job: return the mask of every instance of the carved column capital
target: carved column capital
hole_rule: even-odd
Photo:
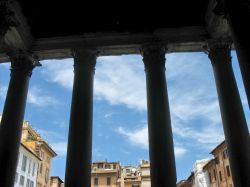
[[[162,45],[158,45],[152,44],[154,45],[146,45],[141,47],[141,53],[143,57],[143,61],[146,69],[149,68],[153,67],[157,65],[159,65],[165,68],[165,57],[166,47]]]
[[[232,42],[230,41],[209,41],[207,45],[207,46],[204,47],[205,53],[207,53],[209,58],[211,61],[212,65],[216,64],[217,63],[231,63],[231,48]]]
[[[88,67],[94,71],[95,70],[96,60],[96,59],[98,55],[98,51],[95,49],[72,49],[72,55],[74,58],[74,68],[76,71],[76,67],[84,64],[86,68],[87,67]]]
[[[218,16],[224,16],[222,17],[227,19],[228,17],[228,12],[225,6],[224,0],[216,0],[216,4],[213,10],[213,13]]]
[[[31,76],[33,68],[37,66],[41,66],[40,62],[38,61],[38,57],[32,53],[28,51],[19,50],[19,51],[14,52],[10,54],[8,54],[11,62],[11,73],[15,72],[16,71],[21,71],[29,76]]]
[[[10,6],[12,2],[11,0],[2,0],[0,3],[0,38],[4,38],[3,37],[8,30],[11,26],[18,26],[19,24],[17,20],[15,19],[15,15],[14,11],[11,10]]]

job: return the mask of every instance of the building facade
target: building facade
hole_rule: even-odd
[[[107,186],[112,187],[116,187],[118,178],[119,178],[121,170],[121,166],[120,166],[119,162],[113,162],[102,161],[98,162],[94,162],[92,165],[91,178],[91,187],[103,187]]]
[[[150,169],[150,165],[149,161],[145,160],[142,160],[140,163],[140,164],[139,168],[140,166],[141,178],[141,186],[144,187],[151,187]]]
[[[203,168],[209,161],[208,159],[204,159],[202,160],[198,160],[194,163],[193,168],[194,180],[195,178],[194,183],[196,187],[208,187],[208,177],[207,172],[203,170]]]
[[[117,187],[140,187],[141,185],[141,173],[138,169],[137,167],[129,166],[123,166],[122,169],[120,177],[118,181],[117,182]]]
[[[36,154],[41,160],[39,163],[38,169],[37,180],[37,187],[49,187],[50,185],[50,174],[52,165],[51,160],[52,162],[52,158],[56,156],[56,154],[46,141],[33,129],[27,121],[26,120],[23,124],[22,136],[21,141],[24,145],[28,147],[36,153]]]
[[[196,161],[194,165],[193,171],[189,177],[185,180],[180,181],[177,185],[179,187],[230,187],[234,187],[229,161],[228,153],[227,148],[225,141],[222,141],[218,146],[214,148],[211,152],[214,158],[209,160],[206,160]]]
[[[94,162],[92,165],[91,178],[91,187],[145,187],[151,187],[150,174],[150,166],[149,161],[144,160],[143,159],[138,167],[130,166],[121,166],[119,162],[110,162],[104,161]]]
[[[36,154],[35,152],[34,152],[23,144],[21,144],[19,150],[18,164],[17,166],[15,180],[14,187],[36,187],[37,178],[38,168],[39,163],[41,160]]]
[[[60,177],[56,176],[51,176],[50,179],[50,187],[64,187],[64,183]]]
[[[208,173],[209,179],[209,187],[216,187],[214,186],[223,187],[234,187],[233,181],[232,178],[230,166],[229,162],[228,153],[227,147],[225,141],[224,141],[216,147],[211,153],[214,157],[204,168],[204,170]]]

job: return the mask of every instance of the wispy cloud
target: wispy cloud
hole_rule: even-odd
[[[7,90],[8,89],[7,86],[3,86],[1,87],[0,88],[0,96],[3,100],[4,99],[6,98]]]
[[[46,107],[46,106],[59,104],[59,103],[56,99],[52,97],[47,93],[41,90],[39,87],[34,86],[30,88],[28,92],[28,98],[27,102],[34,105],[41,107]]]
[[[47,93],[38,87],[36,86],[34,86],[30,88],[29,87],[27,99],[27,103],[29,103],[39,107],[47,107],[47,106],[59,104],[59,103],[56,99],[52,97]],[[7,86],[4,86],[0,88],[0,96],[3,100],[4,99],[6,98],[7,90],[8,90]]]
[[[67,142],[53,142],[55,143],[51,143],[51,145],[53,149],[57,154],[59,156],[66,156],[67,152]]]
[[[95,75],[94,86],[94,94],[96,99],[103,99],[107,100],[110,104],[119,105],[125,105],[130,108],[142,111],[146,111],[145,77],[143,64],[140,57],[133,55],[135,56],[103,57],[98,58]],[[66,60],[62,61],[53,60],[53,62],[43,61],[43,68],[42,73],[45,77],[49,81],[56,83],[72,91],[73,79],[73,62],[71,58]]]
[[[176,54],[170,54],[166,55],[166,72],[171,115],[174,137],[179,138],[185,141],[189,140],[200,146],[209,148],[216,145],[224,138],[221,122],[220,112],[211,64],[206,55],[202,53],[180,53]],[[108,101],[111,105],[122,105],[135,110],[144,112],[147,110],[146,99],[146,85],[144,67],[141,56],[130,55],[132,56],[99,57],[96,68],[94,91],[95,98]],[[54,61],[49,63],[45,62],[43,73],[49,81],[54,82],[70,90],[72,89],[73,79],[73,63],[72,59],[61,61]],[[147,129],[132,129],[130,132],[120,128],[117,132],[126,136],[132,142],[136,141],[137,144],[144,148],[147,147],[145,133]]]
[[[128,142],[134,146],[138,146],[139,148],[148,149],[149,145],[148,144],[148,129],[145,125],[143,128],[134,130],[135,131],[130,131],[123,128],[124,127],[119,127],[117,130],[118,133],[122,135],[126,138]],[[175,144],[174,150],[177,157],[183,156],[187,151],[185,148],[178,145],[177,147]]]
[[[56,83],[68,89],[68,90],[72,90],[73,82],[73,76],[74,78],[73,69],[73,59],[67,59],[63,60],[46,60],[41,62],[43,66],[42,73],[42,74],[47,81]]]
[[[112,104],[120,104],[125,105],[129,108],[135,109],[141,111],[146,111],[146,106],[145,79],[143,63],[141,62],[141,58],[137,56],[121,56],[119,57],[103,57],[99,58],[98,65],[96,69],[95,82],[95,95],[100,98],[104,99],[108,101]]]

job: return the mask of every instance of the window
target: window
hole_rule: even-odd
[[[33,177],[35,173],[35,169],[36,165],[34,161],[33,164],[32,175]]]
[[[94,185],[98,185],[98,178],[96,178],[98,177],[94,178]]]
[[[132,187],[140,187],[140,185],[138,184],[132,184]]]
[[[44,153],[45,152],[41,151],[41,156],[43,160],[44,157]]]
[[[50,169],[46,168],[45,175],[45,182],[48,183],[49,179],[49,170]]]
[[[111,169],[111,168],[110,164],[106,164],[105,167],[105,169]]]
[[[220,181],[222,181],[222,175],[220,170],[219,173]]]
[[[113,168],[114,169],[116,169],[116,165],[114,163]]]
[[[223,152],[223,157],[224,159],[228,158],[228,152],[226,148]]]
[[[30,181],[31,180],[27,179],[26,187],[30,187]]]
[[[41,163],[40,166],[40,174],[42,174],[43,168],[43,163]]]
[[[15,178],[15,183],[19,182],[18,181],[18,173],[16,171]]]
[[[98,163],[98,168],[103,168],[103,164],[102,163]]]
[[[210,185],[212,183],[212,179],[210,171],[209,173],[209,179]]]
[[[50,161],[50,157],[48,155],[47,157],[47,163],[51,162]]]
[[[216,157],[215,159],[215,163],[218,164],[220,163],[219,158],[220,157]]]
[[[214,178],[216,181],[216,173],[215,169],[213,170],[214,174]]]
[[[30,160],[29,162],[28,171],[29,175],[31,171],[31,164],[32,160]]]
[[[25,180],[24,176],[21,175],[20,178],[19,184],[20,186],[24,186],[24,180]]]
[[[107,177],[107,185],[110,186],[111,184],[111,177]]]
[[[23,170],[21,171],[26,171],[27,158],[24,154],[23,156],[21,169]]]
[[[30,187],[34,187],[34,182],[32,181],[30,181]]]
[[[230,169],[229,165],[226,166],[227,175],[228,177],[231,176]]]

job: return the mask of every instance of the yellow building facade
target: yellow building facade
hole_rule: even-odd
[[[25,121],[23,124],[22,135],[21,142],[28,147],[34,151],[41,160],[39,163],[38,169],[37,180],[37,187],[50,187],[50,174],[52,165],[51,160],[52,162],[52,158],[56,156],[56,154],[46,141],[42,139],[42,137],[31,127],[29,123]]]
[[[144,161],[138,166],[140,167],[128,166],[121,166],[119,162],[113,162],[102,161],[98,162],[94,162],[92,165],[91,178],[91,187],[151,187],[150,182],[149,162],[148,161]],[[144,174],[142,177],[142,173]]]
[[[119,162],[110,162],[103,161],[99,162],[95,162],[92,164],[91,179],[91,187],[108,187],[106,186],[113,187],[117,187],[117,181],[120,175],[121,169]]]
[[[225,141],[222,142],[222,143],[217,146],[214,150],[212,150],[211,154],[213,154],[214,158],[208,164],[204,166],[204,170],[207,171],[209,179],[209,187],[215,187],[213,186],[224,187],[234,187],[233,183],[232,178],[229,161],[227,148],[226,145]]]

